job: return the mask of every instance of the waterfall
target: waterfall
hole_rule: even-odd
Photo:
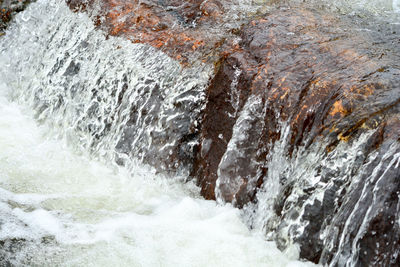
[[[197,118],[204,101],[204,88],[210,78],[210,69],[203,65],[183,69],[178,63],[154,48],[140,44],[132,44],[125,40],[111,37],[107,40],[105,36],[95,30],[92,22],[83,14],[72,14],[64,5],[50,1],[33,5],[25,12],[16,18],[17,22],[9,28],[10,34],[4,37],[2,50],[10,51],[2,54],[2,62],[6,67],[2,69],[2,77],[6,77],[6,82],[14,87],[10,94],[12,99],[32,108],[38,121],[45,123],[59,135],[81,150],[121,164],[128,164],[134,158],[159,167],[160,171],[176,169],[184,172],[185,166],[178,166],[179,159],[190,153],[193,145]],[[50,16],[46,21],[42,19]],[[161,166],[157,162],[164,162]]]
[[[396,62],[398,49],[391,47],[396,40],[399,5],[398,0],[352,1],[222,1],[208,8],[224,23],[209,32],[212,55],[203,61],[195,45],[208,47],[200,41],[188,49],[195,60],[184,62],[166,48],[157,49],[151,41],[136,43],[126,38],[114,36],[98,25],[110,23],[95,3],[88,12],[72,12],[64,0],[37,0],[16,16],[0,40],[0,265],[35,266],[229,266],[314,266],[298,258],[333,266],[356,266],[360,264],[397,264],[399,257],[399,187],[400,149],[398,134],[400,68]],[[211,20],[202,25],[198,16],[188,23],[178,14],[180,6],[165,7],[162,0],[156,5],[177,16],[184,30],[197,34],[217,21]],[[209,2],[205,0],[199,8],[204,16],[212,16],[201,9]],[[385,23],[370,28],[380,16]],[[344,22],[334,19],[337,14],[344,15]]]
[[[39,0],[17,15],[0,42],[0,265],[31,266],[127,266],[224,266],[288,266],[292,264],[308,265],[292,259],[297,255],[283,254],[257,231],[250,232],[242,221],[238,210],[229,205],[218,205],[214,202],[201,199],[198,188],[191,182],[186,181],[188,164],[182,159],[190,156],[196,141],[197,120],[204,103],[204,90],[211,74],[211,68],[203,63],[187,69],[163,53],[147,45],[135,44],[120,38],[108,37],[95,29],[88,15],[72,13],[63,1],[51,0]],[[154,169],[142,163],[154,165]]]

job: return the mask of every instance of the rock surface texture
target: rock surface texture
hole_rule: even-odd
[[[223,60],[216,75],[207,90],[208,100],[201,126],[201,146],[197,155],[193,174],[199,181],[204,196],[212,199],[216,197],[242,207],[250,202],[258,202],[251,207],[262,205],[265,200],[274,208],[267,212],[275,214],[264,222],[269,232],[274,232],[278,243],[283,247],[293,241],[301,245],[300,256],[311,261],[343,266],[347,261],[363,265],[373,264],[398,265],[399,237],[398,213],[399,171],[399,127],[400,77],[399,66],[392,61],[397,55],[370,46],[374,37],[355,33],[335,18],[304,9],[289,9],[277,11],[250,22],[242,28],[239,34],[241,41]]]
[[[13,16],[17,13],[22,11],[26,8],[29,3],[34,2],[31,0],[0,0],[0,36],[3,35],[6,28],[8,24],[11,20]]]
[[[314,262],[336,266],[400,266],[400,260],[400,79],[399,26],[395,24],[371,24],[353,17],[342,17],[305,6],[287,7],[271,7],[269,11],[237,13],[238,4],[233,1],[189,1],[165,0],[127,1],[109,0],[84,2],[67,0],[72,10],[92,13],[94,23],[109,36],[122,36],[134,42],[147,44],[161,50],[184,66],[193,66],[197,61],[214,66],[214,75],[204,90],[205,97],[198,104],[203,107],[195,121],[184,127],[173,154],[179,164],[187,165],[192,175],[198,182],[205,198],[233,203],[249,214],[249,224],[254,227],[262,225],[268,237],[275,239],[282,249],[293,243],[300,244],[300,257]],[[153,160],[144,161],[157,166]],[[195,145],[185,146],[190,142]]]
[[[122,36],[130,40],[135,43],[145,43],[161,50],[173,58],[185,64],[189,62],[193,54],[197,54],[201,51],[204,56],[203,61],[215,54],[216,50],[223,42],[222,37],[231,26],[224,23],[224,6],[219,0],[211,0],[207,1],[197,0],[184,1],[174,0],[119,1],[121,0],[89,1],[67,0],[67,2],[74,11],[87,10],[87,7],[97,7],[95,8],[88,8],[89,12],[95,11],[96,23],[99,27],[104,30],[111,36]]]

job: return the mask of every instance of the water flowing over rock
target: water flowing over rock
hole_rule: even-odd
[[[325,12],[298,7],[278,9],[264,15],[258,15],[233,32],[236,37],[224,42],[220,51],[220,60],[215,63],[216,73],[206,90],[206,105],[201,115],[199,145],[194,150],[192,175],[197,179],[205,198],[231,202],[253,214],[250,224],[262,224],[267,232],[283,248],[293,241],[300,244],[301,256],[311,261],[341,266],[346,263],[395,265],[399,263],[399,228],[398,217],[399,137],[400,67],[399,51],[395,47],[399,37],[389,29],[381,32],[375,29],[369,34],[362,31],[362,25],[350,25],[355,22],[350,18],[339,19]],[[152,35],[136,41],[151,44],[177,58],[191,47],[196,50],[192,42],[210,44],[209,39],[204,39],[202,20],[214,21],[217,15],[204,19],[206,12],[199,10],[200,2],[190,1],[178,6],[174,3],[166,3],[173,8],[175,17],[166,12],[167,20],[159,15],[150,25],[140,21],[142,9],[133,16],[137,21],[123,24],[114,23],[123,15],[109,14],[118,10],[115,6],[106,16],[114,18],[109,29],[112,35],[122,32],[130,38],[140,32]],[[156,26],[166,21],[171,25],[171,16],[174,21],[181,19],[180,33],[195,37],[179,41],[154,43],[171,36],[171,29]],[[159,12],[158,7],[151,9],[150,19]],[[112,2],[129,15],[130,9]],[[200,26],[187,27],[195,21],[199,21]],[[133,1],[123,5],[138,4]],[[212,3],[217,7],[223,5]]]
[[[4,34],[4,31],[12,18],[15,14],[22,11],[26,8],[28,4],[34,1],[30,0],[1,0],[0,3],[0,36]]]
[[[83,33],[80,40],[67,45],[71,49],[61,56],[57,50],[45,59],[52,62],[50,69],[45,69],[42,84],[31,84],[32,92],[25,97],[34,106],[39,120],[48,121],[59,127],[78,134],[77,142],[94,153],[113,152],[109,158],[122,165],[135,158],[153,166],[160,172],[188,172],[197,182],[204,197],[222,202],[230,202],[241,208],[249,227],[260,228],[283,249],[294,243],[299,245],[301,258],[332,266],[400,266],[400,48],[400,24],[375,18],[373,22],[354,16],[337,14],[305,4],[281,4],[266,7],[264,1],[254,5],[251,1],[176,1],[120,1],[116,0],[84,1],[66,0],[73,11],[90,13],[95,29],[104,31],[106,38],[124,37],[138,45],[133,52],[117,44],[112,54],[94,56],[84,52],[103,45],[103,38],[89,44],[86,39],[91,35],[90,31]],[[49,42],[62,45],[66,38],[60,34],[49,37]],[[97,64],[96,74],[85,68],[85,64]],[[58,82],[51,80],[58,73]],[[131,59],[125,62],[123,55]]]
[[[400,81],[399,52],[395,47],[397,35],[375,34],[368,35],[360,34],[346,22],[314,10],[294,9],[281,9],[252,21],[241,29],[239,36],[241,41],[221,62],[218,71],[207,90],[207,103],[201,125],[201,145],[195,161],[193,173],[199,181],[204,196],[234,203],[241,207],[247,204],[246,210],[251,214],[256,211],[252,224],[262,224],[283,248],[293,241],[301,245],[301,256],[312,261],[342,266],[346,263],[366,265],[372,264],[395,265],[399,263],[398,206],[399,180]],[[379,40],[383,47],[370,47]]]
[[[156,165],[159,171],[175,171],[177,167],[166,163],[174,157],[180,134],[190,131],[188,127],[199,117],[198,106],[204,102],[204,89],[211,73],[209,67],[200,66],[182,68],[181,64],[149,45],[133,43],[122,38],[104,35],[101,31],[97,31],[88,15],[71,11],[63,0],[38,0],[16,15],[8,27],[5,35],[0,38],[0,266],[159,266],[272,266],[314,266],[310,263],[300,262],[278,250],[274,242],[267,242],[258,230],[250,231],[241,219],[239,210],[229,205],[222,205],[203,199],[193,181],[186,181],[187,176],[155,174],[154,169],[139,163],[136,159]],[[181,140],[189,145],[194,136]],[[185,165],[176,158],[175,163]]]
[[[212,0],[207,1],[197,0],[185,1],[173,0],[159,1],[154,0],[138,1],[121,1],[117,0],[97,1],[82,1],[68,0],[71,9],[77,11],[81,10],[93,13],[96,25],[107,32],[111,36],[123,36],[135,43],[145,43],[159,49],[185,65],[202,56],[201,60],[215,59],[216,50],[223,44],[223,37],[229,35],[229,30],[240,25],[240,12],[234,15],[239,18],[229,23],[228,15],[233,12],[232,7],[234,3]],[[224,4],[230,6],[229,11],[224,9]],[[242,4],[236,0],[238,9]],[[93,7],[88,11],[87,6]]]

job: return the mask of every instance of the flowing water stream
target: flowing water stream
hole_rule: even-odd
[[[354,151],[345,155],[338,153],[324,159],[317,144],[306,152],[298,150],[298,160],[288,161],[284,156],[286,144],[285,135],[275,145],[271,154],[270,178],[258,194],[261,205],[245,207],[243,213],[231,206],[204,200],[195,185],[187,180],[188,170],[183,160],[196,144],[196,138],[187,134],[196,123],[205,101],[205,88],[212,73],[211,67],[200,63],[192,68],[182,68],[180,64],[161,52],[147,45],[135,44],[123,39],[106,36],[96,29],[87,14],[71,12],[63,0],[39,0],[17,15],[0,42],[0,266],[308,266],[313,264],[298,261],[298,249],[289,243],[284,253],[278,250],[275,243],[265,240],[265,230],[277,228],[278,223],[270,210],[276,196],[267,189],[273,188],[278,192],[281,173],[292,179],[300,179],[312,185],[318,184],[319,176],[313,170],[322,161],[327,170],[338,169],[343,180],[359,160],[361,147],[373,132],[368,132],[351,145],[343,145],[338,151]],[[232,93],[231,102],[239,118],[233,136],[221,165],[228,165],[248,132],[252,131],[250,120],[256,120],[264,111],[257,98],[250,98],[242,113],[237,113],[238,96]],[[400,11],[400,1],[343,1],[334,2],[316,1],[321,4],[345,13],[362,8],[373,14],[392,14]],[[391,167],[399,163],[398,147],[392,146],[387,152]],[[345,255],[349,251],[343,236],[340,251]],[[229,173],[221,173],[220,183],[229,178]],[[140,162],[146,162],[158,167],[158,172]],[[335,262],[341,262],[341,258],[336,255]],[[319,200],[320,194],[309,201]],[[379,179],[372,175],[370,181]],[[238,85],[233,81],[232,90]],[[282,123],[282,129],[290,130]]]
[[[196,103],[195,96],[187,93],[203,87],[209,76],[206,66],[202,75],[189,70],[184,71],[165,55],[149,47],[113,38],[106,40],[101,33],[94,31],[91,20],[84,14],[73,14],[63,1],[44,1],[40,0],[18,15],[0,43],[0,266],[299,266],[308,264],[296,261],[296,248],[282,253],[257,230],[251,232],[241,220],[239,211],[229,205],[218,205],[213,201],[206,201],[200,197],[198,188],[189,182],[184,183],[185,175],[174,177],[159,174],[132,159],[154,154],[169,154],[168,142],[160,142],[161,136],[175,134],[182,125],[176,122],[182,115],[174,103],[187,100]],[[137,138],[127,147],[123,140],[127,130]],[[132,109],[141,111],[133,120],[128,112]]]
[[[173,180],[154,174],[151,169],[137,165],[131,175],[124,167],[116,170],[104,164],[72,151],[64,142],[48,137],[48,128],[37,125],[30,115],[32,111],[8,100],[2,94],[0,112],[0,226],[0,265],[5,267],[9,263],[13,266],[249,266],[298,266],[299,262],[292,262],[276,248],[272,242],[266,242],[258,232],[250,232],[240,219],[238,210],[228,206],[218,206],[215,202],[202,200],[199,196],[195,187],[191,185],[183,185],[178,178]],[[2,93],[7,89],[2,86]]]

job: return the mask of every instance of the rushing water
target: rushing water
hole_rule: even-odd
[[[209,67],[201,64],[184,69],[178,63],[154,48],[113,37],[108,38],[94,28],[92,21],[86,14],[73,14],[62,0],[39,0],[17,16],[5,36],[0,39],[0,265],[31,266],[298,266],[310,264],[297,261],[297,247],[286,244],[286,252],[279,251],[273,243],[265,240],[264,231],[277,235],[282,242],[288,242],[287,236],[300,236],[306,226],[303,222],[295,221],[285,226],[274,217],[272,207],[280,187],[279,178],[286,177],[303,181],[294,191],[293,197],[301,197],[303,187],[317,186],[318,190],[308,203],[321,201],[323,190],[335,186],[321,181],[315,167],[322,162],[324,172],[336,170],[339,182],[346,184],[352,169],[358,167],[363,145],[372,133],[367,133],[350,145],[344,145],[326,159],[317,143],[306,151],[297,151],[298,156],[291,161],[284,157],[287,133],[273,147],[267,181],[258,193],[259,204],[246,206],[243,213],[229,205],[222,205],[202,199],[196,186],[186,181],[187,169],[184,160],[196,144],[196,139],[191,132],[204,105],[204,89],[212,73]],[[240,114],[238,110],[237,78],[233,80],[230,102],[235,111],[231,116],[239,117],[220,167],[217,195],[225,180],[230,180],[231,165],[248,135],[263,117],[264,108],[258,98],[250,98]],[[322,8],[334,9],[346,14],[369,14],[391,16],[400,11],[400,2],[396,0],[327,2],[309,0]],[[349,248],[345,234],[340,241],[340,250],[333,260],[337,263],[344,263],[348,258]],[[399,166],[397,148],[393,146],[387,153],[392,162],[388,167]],[[157,172],[139,162],[146,162],[158,167]],[[350,221],[355,216],[352,212],[345,230],[350,234]],[[290,208],[302,214],[306,211],[295,206]],[[327,229],[323,234],[329,236],[335,229]],[[373,182],[380,178],[373,174],[369,179]],[[283,123],[283,133],[291,130]],[[355,240],[353,254],[358,252]],[[256,146],[245,148],[257,151]],[[173,174],[162,171],[173,170]],[[259,4],[267,1],[253,1]]]
[[[299,2],[311,4],[318,7],[326,8],[344,13],[350,13],[369,12],[379,16],[383,16],[391,13],[400,11],[400,0],[339,0],[335,1],[323,0],[292,0],[291,2]]]
[[[0,265],[27,266],[299,266],[308,264],[296,261],[296,248],[281,253],[272,242],[267,242],[257,230],[250,232],[242,221],[238,210],[228,205],[218,205],[214,202],[203,200],[193,184],[184,182],[184,176],[170,177],[156,173],[150,168],[135,162],[132,157],[143,159],[144,152],[157,160],[156,154],[171,154],[167,142],[162,142],[153,135],[176,134],[181,111],[173,105],[178,101],[200,101],[192,98],[208,79],[207,67],[193,79],[193,72],[181,70],[179,64],[151,48],[117,39],[106,40],[101,33],[95,32],[89,18],[83,14],[73,14],[62,1],[39,1],[18,15],[0,44]],[[122,141],[128,131],[138,138],[128,145]],[[136,118],[132,120],[129,110],[142,110]],[[154,95],[162,96],[162,102],[155,102]],[[124,98],[118,95],[123,90]]]
[[[0,215],[0,265],[9,262],[16,266],[26,265],[39,266],[254,266],[298,266],[301,262],[292,262],[271,243],[266,241],[256,232],[251,233],[241,221],[237,210],[228,206],[217,206],[214,202],[200,199],[194,186],[184,185],[177,180],[172,181],[156,175],[150,169],[138,165],[130,176],[125,169],[115,170],[85,156],[74,153],[61,141],[46,137],[48,129],[37,125],[30,115],[32,111],[10,102],[3,95],[0,99]],[[2,86],[3,94],[6,89]]]

